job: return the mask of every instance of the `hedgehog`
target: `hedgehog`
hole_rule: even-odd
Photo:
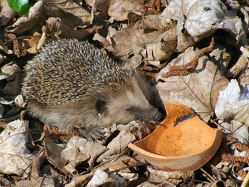
[[[22,93],[27,103],[27,111],[33,117],[37,118],[41,121],[56,127],[63,132],[67,133],[71,130],[76,128],[84,136],[88,138],[100,138],[102,128],[109,127],[114,123],[120,123],[125,124],[133,120],[154,121],[159,121],[162,117],[162,113],[149,102],[150,98],[150,86],[140,74],[135,69],[127,67],[124,62],[111,57],[87,41],[80,41],[72,39],[56,39],[48,42],[32,60],[28,61],[25,70],[26,74],[23,81],[22,89]]]

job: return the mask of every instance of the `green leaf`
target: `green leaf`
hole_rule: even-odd
[[[31,6],[29,4],[29,0],[7,0],[10,8],[14,11],[21,15],[23,15],[27,16],[28,14],[29,9]]]

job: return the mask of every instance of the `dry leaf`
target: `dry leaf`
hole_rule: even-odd
[[[4,131],[1,132],[0,137],[0,172],[6,174],[12,174],[21,175],[29,173],[32,160],[32,156],[26,146],[28,139],[28,121],[17,120],[8,124]]]
[[[170,18],[177,21],[177,29],[178,43],[177,47],[178,51],[182,51],[204,37],[206,37],[214,32],[218,29],[223,29],[231,33],[235,36],[237,40],[246,45],[246,36],[241,19],[237,17],[226,16],[226,7],[218,0],[183,0],[184,1],[172,0],[161,15],[166,18]],[[190,39],[189,34],[191,37]],[[186,32],[183,31],[186,30]]]
[[[24,39],[23,42],[24,42],[26,47],[27,47],[27,51],[31,54],[33,54],[37,53],[37,48],[38,42],[39,42],[41,38],[41,34],[37,32],[35,32],[32,36],[32,37],[28,39]]]
[[[113,41],[113,49],[114,47],[116,54],[119,56],[123,56],[132,53],[134,49],[139,48],[139,47],[143,49],[143,48],[147,43],[151,43],[160,41],[159,36],[163,33],[161,32],[153,32],[145,34],[143,29],[137,29],[135,25],[131,25],[126,28],[119,31],[112,37]]]
[[[228,73],[227,74],[228,77],[232,77],[233,78],[237,77],[240,73],[246,69],[248,65],[248,57],[243,54],[241,54],[241,55],[233,67],[229,69]]]
[[[223,29],[228,32],[232,34],[238,42],[244,45],[248,44],[247,43],[246,32],[244,28],[243,22],[242,21],[239,17],[235,16],[226,16],[222,21],[221,23],[214,25],[213,24],[213,29],[217,30],[218,29]]]
[[[24,108],[26,105],[26,101],[25,103],[24,99],[22,95],[17,95],[14,100],[15,104],[16,105],[22,108]]]
[[[215,112],[216,116],[220,119],[225,120],[233,119],[246,124],[248,127],[249,125],[249,112],[248,114],[249,108],[249,87],[248,85],[242,86],[234,79],[232,79],[225,89],[221,91],[220,91],[218,99],[215,108]]]
[[[107,146],[108,150],[97,159],[97,162],[101,162],[103,159],[107,157],[115,154],[119,154],[127,148],[128,144],[132,142],[136,139],[134,135],[130,132],[126,130],[122,130],[118,135],[118,136],[113,139]]]
[[[110,174],[102,170],[97,170],[90,181],[89,182],[86,186],[87,187],[92,187],[105,185],[106,186],[127,186],[127,182],[121,177],[117,175],[110,173]]]
[[[45,0],[45,11],[48,16],[53,17],[60,17],[66,25],[71,26],[76,26],[90,23],[91,19],[91,15],[88,11],[84,9],[79,5],[72,0]]]
[[[141,14],[141,10],[143,6],[144,1],[142,0],[110,0],[110,2],[108,10],[108,15],[112,17],[113,19],[118,21],[122,21],[126,20],[129,13],[131,12],[139,15]]]
[[[0,90],[2,91],[2,93],[10,95],[15,95],[19,94],[21,87],[21,82],[22,74],[21,70],[17,64],[13,62],[9,62],[11,63],[5,64],[5,65],[1,67],[0,78],[0,80],[5,82],[5,84],[3,84]]]
[[[232,120],[230,123],[226,122],[222,122],[220,125],[223,129],[225,132],[232,134],[232,136],[238,139],[241,143],[245,143],[245,145],[248,141],[249,137],[248,126],[235,120]]]
[[[106,151],[106,147],[99,144],[97,142],[89,141],[83,138],[77,136],[73,136],[69,141],[66,148],[62,151],[61,156],[61,157],[65,163],[66,162],[70,164],[74,167],[75,167],[80,163],[84,161],[87,161],[90,167],[92,167],[96,158],[104,152]]]
[[[49,177],[43,177],[33,178],[30,180],[25,180],[17,181],[16,184],[17,187],[55,187],[55,180],[51,177],[47,176]]]
[[[160,186],[165,187],[163,186],[168,187],[175,187],[177,186],[173,184],[166,181],[161,183],[156,182],[156,184],[154,184],[150,182],[146,181],[147,182],[144,182],[136,186],[137,187],[158,187],[158,186],[162,187]]]
[[[209,55],[212,57],[212,62],[216,64],[221,72],[223,76],[226,72],[231,59],[231,55],[229,54],[225,48],[221,49],[219,48],[214,49]]]
[[[126,155],[125,155],[114,161],[105,163],[96,169],[100,170],[104,170],[108,169],[113,170],[120,170],[124,169],[128,167],[135,167],[141,165],[141,163],[134,159]],[[79,185],[81,185],[86,182],[89,178],[93,176],[96,170],[92,170],[91,172],[86,174],[80,175],[75,175],[71,181],[71,182],[66,185],[66,187],[73,187]]]
[[[47,136],[45,136],[44,141],[44,145],[45,149],[46,157],[51,164],[64,173],[67,174],[67,173],[64,168],[64,167],[66,164],[66,162],[61,159],[61,153],[64,148],[54,143],[54,141]]]
[[[79,40],[83,40],[84,39],[90,35],[90,34],[91,33],[84,29],[80,30],[75,30],[71,27],[63,23],[60,18],[58,18],[50,17],[46,22],[46,28],[44,28],[47,35],[55,35],[56,37],[63,38],[75,38]]]
[[[1,26],[4,26],[8,24],[16,14],[13,10],[9,7],[8,2],[7,0],[2,0],[1,3],[1,15],[0,13],[1,17]]]
[[[172,0],[161,15],[165,16],[166,18],[170,18],[175,20],[180,21],[180,20],[185,22],[184,27],[190,35],[195,37],[198,36],[205,34],[211,31],[213,25],[217,23],[221,22],[224,16],[224,8],[220,2],[221,1],[215,0],[193,0],[195,1],[187,0],[180,1],[176,0]]]
[[[114,20],[121,21],[127,20],[128,16],[129,13],[133,13],[139,15],[141,15],[141,12],[143,7],[144,1],[142,0],[86,0],[86,3],[91,6],[92,6],[92,9],[97,9],[101,11],[104,15],[108,15],[107,14],[113,18]]]
[[[193,171],[181,171],[169,172],[155,169],[149,166],[147,166],[147,169],[150,174],[148,181],[153,183],[156,182],[168,182],[172,183],[176,185],[178,185],[183,182],[186,181],[192,177],[193,173]]]
[[[163,78],[163,74],[167,72],[172,65],[181,65],[186,64],[192,59],[195,54],[192,48],[188,48],[184,53],[180,55],[175,59],[171,61],[169,65],[164,68],[157,74],[156,78],[158,82],[156,86],[158,90],[163,103],[169,102],[173,102],[183,104],[189,107],[194,109],[205,121],[208,121],[213,111],[213,107],[215,106],[218,95],[220,90],[222,90],[226,86],[228,82],[226,78],[222,76],[216,65],[215,65],[205,56],[201,57],[198,62],[198,65],[196,69],[192,74],[185,76],[176,76],[167,78]]]
[[[29,9],[29,12],[28,17],[21,17],[12,25],[8,27],[7,26],[7,31],[13,33],[17,34],[21,34],[25,32],[30,30],[38,24],[36,23],[40,23],[44,16],[43,8],[44,4],[41,0],[37,2]]]

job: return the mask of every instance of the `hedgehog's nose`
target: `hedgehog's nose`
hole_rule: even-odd
[[[160,111],[156,109],[156,110],[153,111],[152,116],[152,120],[155,121],[162,121],[164,116],[163,115]]]

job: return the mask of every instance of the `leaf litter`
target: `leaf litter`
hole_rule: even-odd
[[[198,186],[214,186],[219,184],[236,186],[248,184],[248,161],[249,91],[249,60],[248,41],[249,23],[248,18],[249,6],[247,1],[191,0],[178,1],[150,0],[146,1],[98,0],[75,1],[71,0],[56,0],[50,1],[42,0],[29,2],[30,8],[26,16],[10,8],[7,0],[0,0],[0,22],[1,26],[0,43],[0,93],[0,128],[1,167],[0,185],[35,186],[55,186],[59,185],[72,186],[98,186],[102,185],[125,186],[175,186],[179,185]],[[212,160],[200,169],[196,171],[186,172],[172,172],[162,171],[148,164],[140,157],[127,148],[128,144],[144,137],[154,129],[156,125],[148,125],[141,122],[132,122],[127,125],[114,123],[111,129],[106,129],[105,139],[100,142],[92,142],[80,137],[74,130],[69,136],[61,133],[56,129],[44,129],[37,119],[25,118],[21,112],[26,106],[25,99],[21,95],[21,82],[24,66],[42,47],[50,38],[75,38],[79,40],[88,40],[114,56],[125,60],[127,66],[135,68],[146,77],[155,79],[156,87],[163,103],[170,101],[191,107],[204,121],[223,129],[224,135],[222,146]]]

